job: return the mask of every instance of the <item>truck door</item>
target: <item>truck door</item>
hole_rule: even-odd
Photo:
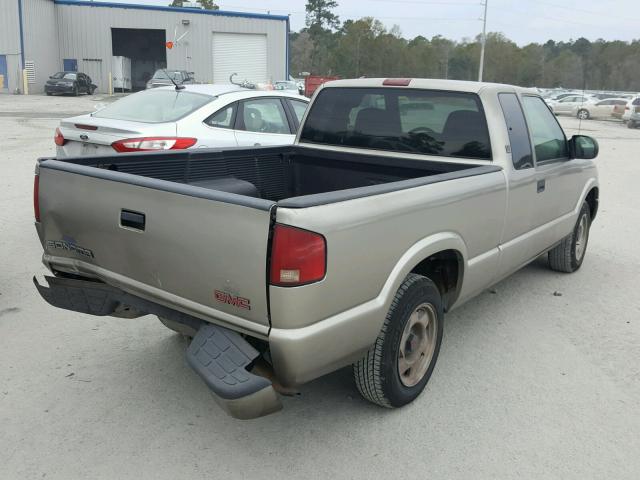
[[[533,155],[526,121],[518,98],[515,93],[500,93],[498,97],[503,113],[508,132],[512,164],[508,172],[509,192],[504,231],[501,243],[501,256],[499,270],[499,275],[503,276],[518,268],[537,253],[535,245],[531,240],[531,230],[537,226],[536,212],[536,202],[539,196]]]
[[[572,226],[571,222],[558,226],[556,220],[569,214],[573,211],[580,197],[584,182],[579,181],[577,177],[582,175],[583,170],[579,161],[570,160],[566,137],[556,118],[548,109],[541,98],[534,96],[523,96],[523,105],[533,142],[536,161],[536,171],[539,196],[535,213],[537,224],[542,225],[541,239],[546,246],[550,246],[568,234]]]

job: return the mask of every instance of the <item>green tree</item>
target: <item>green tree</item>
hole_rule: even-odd
[[[363,76],[390,77],[398,76],[476,80],[480,51],[478,38],[453,41],[437,35],[429,39],[423,36],[405,40],[397,26],[388,29],[378,20],[372,17],[345,21],[340,27],[338,19],[331,11],[338,5],[333,0],[309,0],[307,4],[307,28],[291,37],[292,70],[296,72],[309,71],[315,74],[336,74],[346,78]],[[488,32],[485,62],[485,79],[490,81],[528,86],[631,91],[640,91],[640,39],[632,42],[599,40],[592,42],[584,38],[565,42],[547,41],[543,43],[532,43],[520,47],[499,32]]]
[[[331,11],[339,5],[336,0],[308,0],[305,7],[306,13],[306,25],[312,35],[320,32],[324,30],[333,30],[339,28],[339,17]]]
[[[335,47],[336,36],[333,31],[339,27],[339,18],[331,11],[339,4],[334,0],[308,0],[306,4],[306,30],[309,34],[312,46],[310,62],[310,71],[314,73],[323,73],[332,74],[331,64],[333,61],[331,55]]]

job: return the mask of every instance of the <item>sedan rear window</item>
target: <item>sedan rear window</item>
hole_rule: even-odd
[[[117,101],[92,115],[96,117],[150,123],[158,123],[175,121],[195,111],[215,99],[216,97],[186,91],[166,90],[158,90],[154,89],[130,95]]]
[[[491,159],[490,142],[484,113],[477,95],[471,93],[427,90],[381,88],[326,88],[319,93],[308,114],[301,136],[301,141],[315,143],[433,155],[485,159]]]

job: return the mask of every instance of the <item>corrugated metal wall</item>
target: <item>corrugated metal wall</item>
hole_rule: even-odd
[[[55,7],[53,0],[22,0],[23,10],[23,18],[25,62],[33,61],[35,66],[36,82],[29,85],[30,93],[44,92],[44,84],[49,76],[62,69],[62,63],[57,42],[58,29],[56,23]]]
[[[17,0],[3,0],[0,4],[1,8],[0,13],[0,55],[6,55],[9,92],[14,92],[18,85],[20,65],[20,50],[19,31],[18,8]]]
[[[286,41],[287,33],[286,21],[280,20],[211,15],[192,13],[103,7],[87,5],[80,6],[56,4],[58,32],[59,58],[78,58],[78,69],[82,71],[92,68],[87,72],[98,86],[100,91],[105,92],[108,87],[108,73],[111,69],[112,55],[111,28],[165,29],[167,40],[173,40],[175,28],[179,37],[186,29],[190,32],[177,47],[167,51],[167,68],[182,69],[195,72],[196,79],[201,82],[211,82],[213,78],[213,32],[248,33],[267,34],[268,73],[273,81],[284,79],[286,74]],[[189,20],[189,26],[182,25],[182,20]],[[241,50],[242,45],[236,47]]]

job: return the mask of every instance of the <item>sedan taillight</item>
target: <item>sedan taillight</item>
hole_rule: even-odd
[[[66,140],[61,132],[59,128],[56,128],[54,137],[54,141],[57,146],[61,146],[65,145],[66,141]]]
[[[167,150],[175,150],[186,149],[196,144],[197,138],[181,137],[142,137],[140,138],[134,138],[119,140],[112,143],[111,146],[118,152],[154,151]]]

